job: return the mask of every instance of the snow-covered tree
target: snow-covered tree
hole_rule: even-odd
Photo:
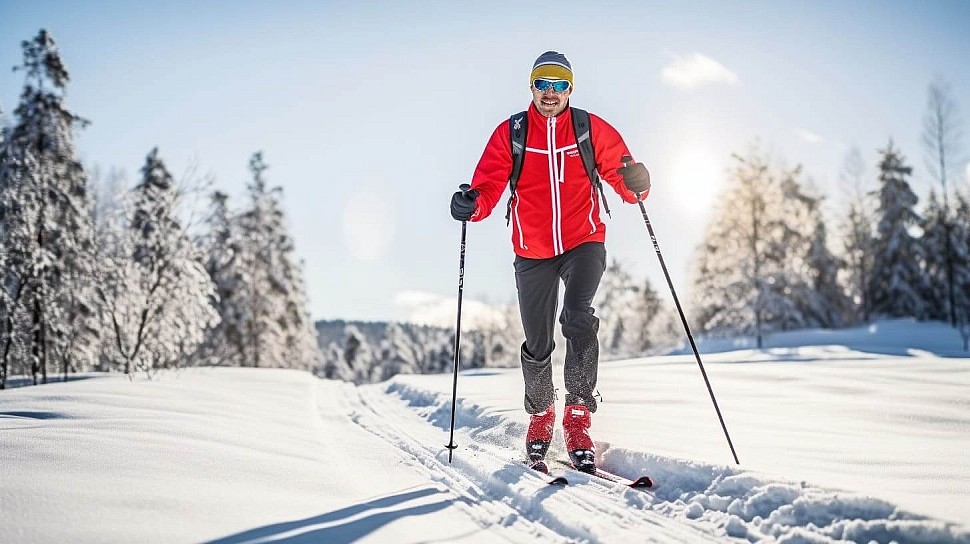
[[[799,316],[792,325],[800,327],[838,327],[844,325],[848,309],[848,300],[838,281],[838,274],[841,264],[829,248],[827,230],[822,211],[823,198],[806,190],[805,184],[797,177],[801,170],[797,169],[782,176],[783,207],[780,211],[785,228],[785,245],[789,248],[784,258],[787,271],[785,290],[797,309]]]
[[[956,311],[957,328],[961,332],[964,342],[964,349],[967,350],[970,343],[970,196],[965,188],[955,192],[954,218],[951,233],[955,257],[954,262],[959,265],[954,267],[954,307]]]
[[[104,307],[104,320],[115,355],[125,373],[141,370],[150,373],[160,369],[182,366],[203,341],[205,331],[220,319],[209,303],[215,289],[202,263],[201,251],[190,239],[184,227],[179,221],[177,211],[181,194],[155,148],[147,157],[140,183],[133,189],[126,207],[127,228],[113,231],[113,238],[105,247],[100,259],[104,265],[98,288]]]
[[[347,381],[353,381],[354,374],[344,358],[344,352],[340,345],[335,342],[330,342],[324,355],[324,362],[318,375],[326,379],[331,379]]]
[[[243,293],[245,274],[240,262],[241,243],[238,226],[228,204],[228,194],[216,190],[210,196],[211,210],[206,222],[208,229],[203,245],[206,258],[205,267],[216,289],[210,302],[220,317],[219,322],[207,332],[201,360],[211,365],[244,366],[245,345],[242,312],[244,305]]]
[[[355,383],[367,383],[378,381],[382,373],[379,369],[373,348],[366,337],[358,328],[349,324],[346,329],[346,339],[344,343],[343,356],[344,363],[353,373]]]
[[[867,322],[870,315],[870,308],[868,283],[872,268],[872,249],[874,241],[875,212],[876,202],[872,192],[866,188],[865,177],[865,166],[861,154],[857,148],[853,148],[846,156],[840,176],[840,180],[847,198],[847,209],[840,226],[842,246],[843,280],[847,293],[855,307],[854,320]]]
[[[322,357],[310,319],[301,263],[296,260],[292,240],[288,234],[280,201],[282,191],[280,187],[269,188],[264,175],[267,168],[261,153],[255,153],[250,160],[250,168],[253,178],[248,186],[251,206],[238,216],[238,249],[236,257],[241,287],[234,310],[238,312],[244,342],[242,361],[246,366],[314,369],[321,364]]]
[[[91,208],[85,173],[74,148],[74,132],[88,123],[68,110],[65,104],[66,86],[70,79],[57,47],[49,33],[42,29],[34,39],[22,43],[24,63],[15,69],[25,72],[25,86],[15,113],[15,124],[6,132],[0,155],[0,245],[4,246],[4,266],[2,270],[3,316],[2,368],[7,368],[11,354],[16,353],[20,362],[28,361],[36,384],[38,372],[46,383],[49,364],[58,364],[65,373],[79,361],[90,361],[98,332],[93,325],[98,310],[93,306],[93,277]]]
[[[785,283],[784,258],[788,249],[785,244],[786,225],[775,212],[782,209],[784,204],[780,181],[763,152],[755,145],[746,156],[735,155],[736,164],[730,175],[730,187],[718,201],[696,259],[693,289],[695,320],[703,331],[754,334],[760,348],[764,334],[782,326],[781,320],[795,311],[794,304],[777,289]]]
[[[868,284],[873,315],[892,317],[909,317],[924,318],[928,311],[922,294],[928,291],[925,273],[921,268],[924,258],[919,240],[911,230],[919,225],[920,218],[914,209],[919,199],[911,189],[907,179],[912,173],[912,168],[906,165],[903,157],[890,140],[885,150],[880,150],[879,175],[880,186],[876,192],[879,203],[876,215],[878,220],[873,249],[873,266]]]
[[[962,137],[956,104],[947,83],[940,79],[929,86],[927,108],[923,122],[923,129],[924,158],[931,176],[941,184],[942,210],[936,219],[943,230],[941,251],[943,256],[943,266],[931,271],[929,282],[942,282],[945,289],[943,300],[946,314],[941,316],[955,326],[957,321],[956,296],[955,267],[960,265],[954,261],[959,257],[953,253],[957,250],[953,242],[952,228],[947,181],[951,180],[959,174],[960,165],[964,162],[962,156]]]
[[[736,164],[730,175],[730,185],[718,202],[695,261],[692,311],[701,330],[718,333],[755,335],[760,348],[765,333],[795,328],[841,325],[846,301],[837,281],[838,261],[827,247],[827,231],[821,208],[822,198],[807,191],[801,168],[785,169],[775,167],[757,145],[744,156],[735,156]]]
[[[636,282],[615,258],[608,266],[598,290],[594,305],[600,320],[599,337],[604,356],[615,358],[644,355],[655,346],[655,332],[652,328],[653,321],[661,310],[662,305],[658,296],[648,279],[641,283]]]
[[[420,368],[418,347],[400,324],[395,322],[389,323],[385,332],[385,337],[381,343],[379,350],[380,382],[398,374],[410,374],[419,373]]]
[[[919,240],[923,257],[923,269],[926,279],[926,291],[920,294],[926,303],[925,318],[948,321],[951,308],[949,297],[951,293],[948,283],[948,267],[952,267],[952,241],[947,241],[949,226],[946,216],[946,209],[938,197],[936,190],[931,190],[919,222],[922,233]]]

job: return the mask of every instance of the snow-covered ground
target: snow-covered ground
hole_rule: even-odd
[[[568,488],[551,487],[520,463],[525,424],[518,369],[467,371],[460,376],[455,453],[451,464],[446,449],[451,412],[451,376],[400,376],[386,383],[357,387],[283,370],[199,369],[163,374],[153,381],[107,376],[0,392],[0,542],[576,542],[709,542],[713,541],[818,542],[970,542],[970,359],[963,358],[960,336],[945,326],[901,321],[851,331],[786,333],[770,337],[767,349],[712,352],[727,346],[702,342],[704,362],[742,464],[735,466],[692,354],[602,363],[599,386],[604,399],[592,422],[601,465],[628,477],[646,471],[659,482],[652,492],[629,490],[570,471]],[[558,432],[552,456],[563,455]]]

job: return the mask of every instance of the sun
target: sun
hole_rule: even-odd
[[[669,179],[665,180],[663,191],[669,193],[676,202],[683,204],[685,208],[698,215],[705,214],[722,188],[725,176],[723,163],[709,147],[697,142],[686,142],[675,155],[669,169]]]

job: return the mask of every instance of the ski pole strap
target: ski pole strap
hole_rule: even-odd
[[[523,111],[511,116],[509,121],[511,145],[511,149],[513,161],[512,169],[509,177],[510,195],[507,205],[507,212],[506,216],[507,226],[509,225],[512,208],[512,202],[515,196],[517,182],[521,174],[522,166],[524,162],[526,137],[527,135],[527,121],[526,119],[527,111]]]

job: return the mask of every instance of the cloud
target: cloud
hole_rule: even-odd
[[[404,309],[409,315],[408,321],[413,323],[443,327],[455,328],[457,316],[457,296],[446,296],[420,291],[402,291],[395,295],[394,304]],[[501,309],[483,302],[470,299],[466,295],[462,302],[462,330],[468,330],[490,328],[503,328],[508,326],[507,320]]]
[[[792,131],[797,137],[806,142],[812,144],[816,144],[823,143],[825,140],[820,136],[806,129],[801,128],[797,128]]]
[[[667,84],[677,88],[689,90],[707,85],[722,84],[736,85],[739,80],[737,75],[718,62],[700,53],[696,53],[689,55],[675,55],[672,61],[662,69],[661,80]]]

